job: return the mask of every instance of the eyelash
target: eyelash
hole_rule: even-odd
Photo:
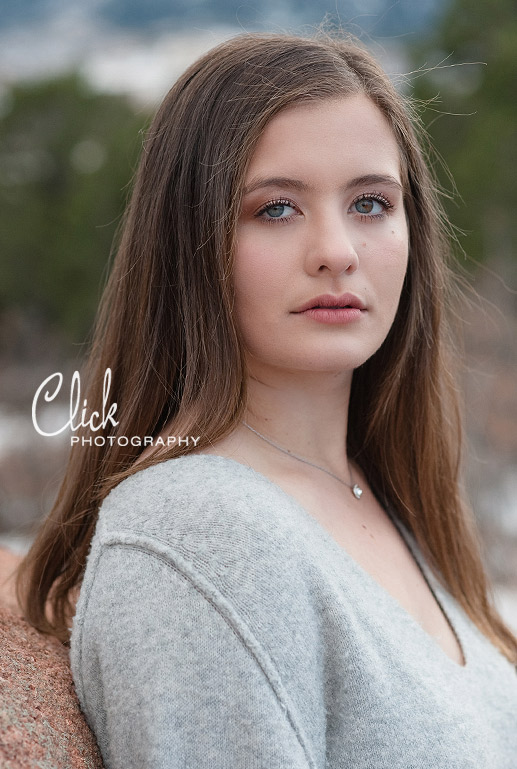
[[[382,193],[376,192],[372,192],[370,193],[362,193],[355,198],[352,202],[351,207],[362,200],[374,200],[380,203],[384,208],[383,212],[376,214],[369,214],[371,215],[357,213],[360,217],[362,221],[370,221],[377,219],[381,219],[385,217],[389,209],[393,209],[393,205]]]
[[[361,220],[365,222],[384,218],[388,210],[393,208],[393,205],[382,193],[376,192],[370,193],[362,193],[355,198],[351,203],[351,207],[362,200],[375,200],[381,204],[384,208],[383,213],[371,214],[363,214],[357,213]],[[283,218],[268,218],[263,216],[268,209],[275,206],[282,205],[288,206],[296,209],[297,207],[291,200],[284,198],[270,200],[265,204],[261,208],[255,215],[256,218],[262,218],[262,221],[268,224],[274,224],[287,223],[291,221],[293,215]]]
[[[269,224],[288,223],[291,220],[292,216],[284,218],[272,218],[263,217],[263,214],[270,208],[275,206],[282,205],[288,206],[293,208],[297,208],[293,202],[287,199],[275,199],[266,203],[255,215],[258,219],[262,217],[262,221],[266,222]]]

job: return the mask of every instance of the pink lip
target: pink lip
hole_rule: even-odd
[[[362,311],[357,308],[348,307],[343,309],[327,308],[310,308],[298,314],[308,317],[320,323],[329,324],[347,324],[359,320],[362,315]]]
[[[360,299],[351,293],[346,293],[338,296],[334,296],[330,294],[321,295],[307,301],[293,312],[298,313],[317,308],[333,308],[327,310],[326,314],[335,313],[341,313],[348,310],[364,310],[367,308]]]

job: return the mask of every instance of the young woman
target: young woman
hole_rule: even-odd
[[[169,92],[149,129],[117,256],[102,307],[89,365],[88,404],[102,404],[106,369],[112,372],[110,399],[117,404],[117,420],[75,446],[56,505],[27,558],[21,577],[27,616],[38,627],[67,639],[78,588],[80,592],[71,638],[72,669],[81,704],[98,740],[107,768],[322,768],[511,769],[517,754],[517,643],[492,606],[472,516],[459,487],[460,428],[445,309],[452,299],[441,213],[405,101],[369,54],[355,44],[340,40],[244,35],[217,47],[190,67]]]

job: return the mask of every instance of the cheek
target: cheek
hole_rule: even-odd
[[[405,227],[397,229],[390,229],[389,236],[384,243],[384,253],[385,273],[387,278],[391,277],[395,283],[402,283],[407,270],[409,249],[407,231]]]
[[[242,338],[246,352],[258,357],[271,345],[271,339],[275,337],[274,315],[275,297],[271,295],[274,282],[267,262],[260,258],[260,254],[255,250],[251,252],[241,249],[234,262],[233,282],[235,297],[233,316]]]
[[[271,303],[281,301],[283,294],[283,288],[287,283],[288,261],[280,249],[270,247],[266,244],[249,243],[245,239],[237,246],[234,260],[233,277],[236,306],[241,309],[252,306],[258,306],[263,313]]]
[[[407,271],[409,251],[409,246],[407,236],[394,234],[393,233],[391,247],[390,252],[389,252],[394,279],[398,281],[401,285]]]
[[[400,232],[389,230],[389,236],[376,246],[376,258],[371,261],[372,269],[371,277],[380,306],[384,306],[384,311],[390,316],[394,316],[399,303],[401,292],[408,266],[408,240],[404,230]]]
[[[375,259],[386,263],[386,267],[390,269],[404,268],[407,262],[409,247],[408,234],[405,226],[401,223],[400,225],[392,225],[378,233],[374,233],[369,237],[365,237],[361,245],[362,249],[367,257],[374,254]]]

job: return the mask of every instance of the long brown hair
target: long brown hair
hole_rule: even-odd
[[[104,372],[109,366],[113,373],[111,397],[118,405],[119,426],[109,432],[114,436],[156,436],[168,422],[173,435],[200,435],[199,449],[229,434],[244,415],[246,400],[245,366],[239,332],[232,315],[232,262],[234,238],[246,169],[256,143],[267,122],[282,109],[300,101],[330,99],[364,92],[385,115],[399,144],[410,239],[409,266],[396,319],[382,347],[354,373],[349,412],[349,452],[360,464],[376,492],[393,507],[414,534],[436,574],[484,634],[511,660],[517,660],[517,641],[493,608],[472,515],[459,492],[461,426],[456,389],[450,374],[450,338],[445,315],[451,278],[447,262],[447,240],[439,201],[417,137],[418,123],[407,100],[399,94],[376,62],[358,43],[326,35],[316,39],[276,35],[242,35],[222,44],[191,65],[169,91],[147,133],[116,259],[101,305],[87,370],[87,403],[101,403]],[[28,619],[38,628],[67,640],[74,593],[80,583],[101,502],[112,487],[129,475],[152,464],[190,451],[178,445],[135,464],[142,447],[113,445],[72,448],[65,478],[54,506],[24,562],[19,576],[19,593]]]

